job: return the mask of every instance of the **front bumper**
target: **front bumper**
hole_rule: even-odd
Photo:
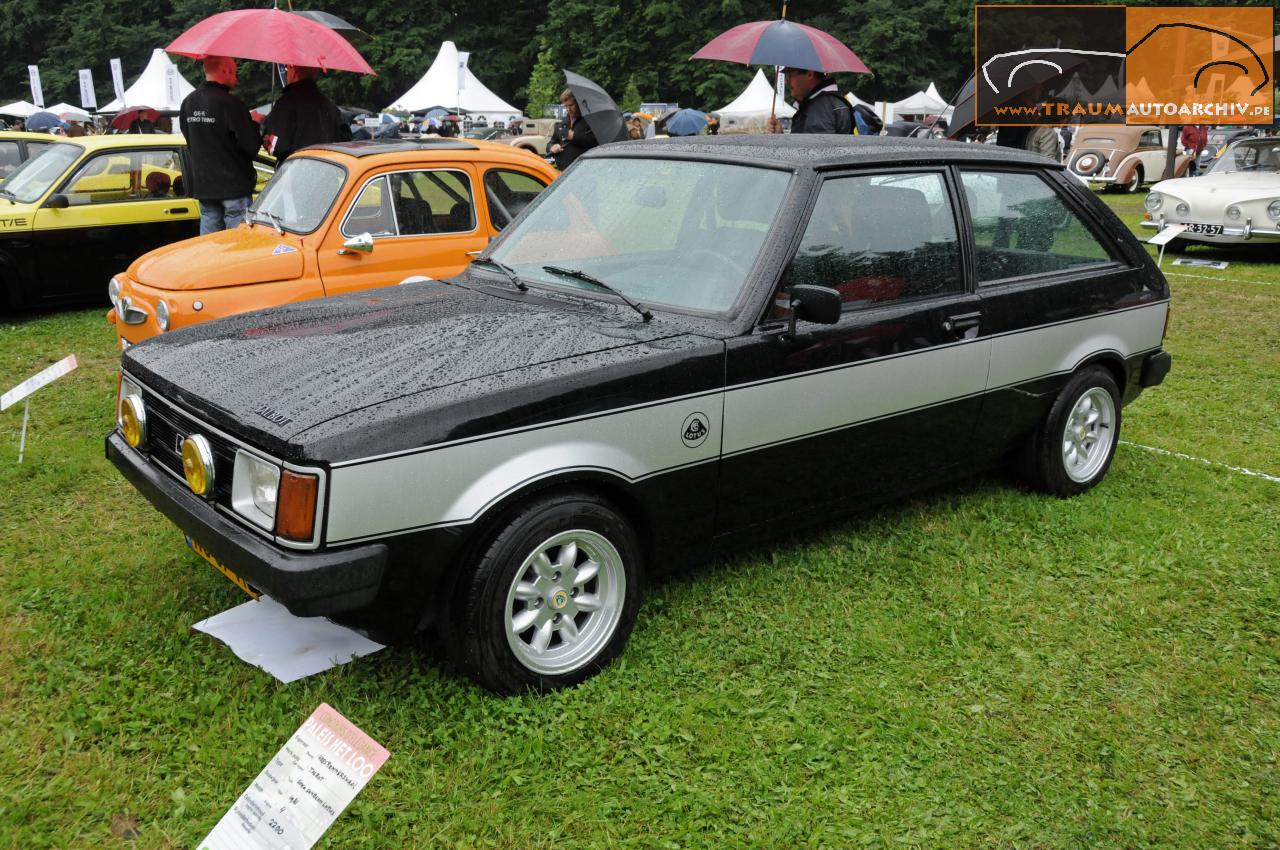
[[[308,553],[289,551],[273,545],[231,521],[127,445],[117,431],[106,437],[106,456],[150,503],[214,556],[247,581],[300,616],[327,615],[367,608],[374,600],[383,581],[388,552],[385,544],[370,544],[333,551]]]
[[[1255,228],[1250,221],[1243,226],[1230,226],[1224,225],[1221,234],[1213,235],[1184,232],[1178,237],[1194,241],[1211,242],[1230,242],[1235,243],[1256,238],[1265,240],[1280,239],[1280,229],[1274,227],[1270,229]],[[1159,231],[1170,225],[1184,223],[1161,220],[1157,221],[1147,220],[1140,221],[1140,226]]]

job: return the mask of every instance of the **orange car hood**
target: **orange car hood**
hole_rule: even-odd
[[[299,245],[267,228],[258,226],[253,228],[240,227],[178,242],[148,253],[135,262],[129,271],[131,277],[142,284],[164,290],[199,290],[300,278],[304,270],[304,259]]]

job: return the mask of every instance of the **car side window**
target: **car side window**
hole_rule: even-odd
[[[351,207],[341,229],[342,234],[347,237],[353,237],[367,232],[376,237],[395,236],[397,231],[385,177],[378,177],[367,184]]]
[[[980,285],[1010,278],[1061,271],[1108,262],[1112,259],[1105,248],[1051,186],[1035,174],[1028,173],[964,171],[961,176],[973,223],[976,252],[977,279]]]
[[[963,291],[958,234],[943,175],[939,171],[834,178],[824,182],[802,241],[783,278],[783,288],[798,284],[820,285],[837,289],[847,309]]]
[[[72,206],[131,201],[159,200],[186,196],[179,152],[175,149],[156,149],[144,151],[123,151],[105,152],[91,157],[80,167],[62,192]]]
[[[501,169],[491,169],[484,174],[484,186],[489,209],[490,222],[493,228],[500,231],[516,217],[547,186],[542,181],[523,172]]]
[[[8,177],[8,175],[20,165],[22,161],[18,143],[13,141],[0,141],[0,181]]]
[[[1145,131],[1141,136],[1140,145],[1145,146],[1162,146],[1162,141],[1160,131]]]
[[[470,178],[463,172],[442,169],[394,173],[387,176],[390,186],[389,194],[394,205],[399,235],[416,235],[470,232],[476,228],[476,222]]]

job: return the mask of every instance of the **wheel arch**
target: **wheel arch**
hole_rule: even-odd
[[[1073,374],[1091,366],[1101,366],[1110,372],[1123,398],[1128,383],[1129,369],[1123,356],[1117,350],[1109,350],[1095,353],[1081,361],[1073,372]]]

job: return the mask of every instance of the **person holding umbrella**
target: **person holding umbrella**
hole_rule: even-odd
[[[848,101],[840,95],[837,85],[825,74],[820,71],[794,67],[788,67],[783,71],[788,89],[797,104],[797,111],[792,119],[791,134],[811,133],[852,134],[854,123],[852,109]],[[771,133],[782,133],[782,127],[776,116],[770,116],[765,129]]]
[[[192,167],[188,192],[198,200],[201,210],[200,235],[236,227],[243,221],[256,183],[253,159],[259,148],[261,139],[246,104],[230,91],[237,85],[237,72],[235,60],[224,56],[206,56],[204,60],[206,81],[185,98],[180,106],[180,126],[189,148]]]
[[[567,88],[560,94],[560,101],[566,111],[566,117],[564,121],[557,124],[549,143],[547,150],[553,156],[557,168],[562,171],[566,169],[579,157],[591,148],[597,146],[598,141],[592,128],[581,114],[578,102],[571,89]]]
[[[320,72],[319,68],[291,64],[286,66],[286,85],[281,96],[274,104],[263,125],[264,137],[267,151],[275,156],[278,164],[294,152],[309,145],[351,140],[351,132],[343,122],[339,110],[318,88],[316,80]]]

